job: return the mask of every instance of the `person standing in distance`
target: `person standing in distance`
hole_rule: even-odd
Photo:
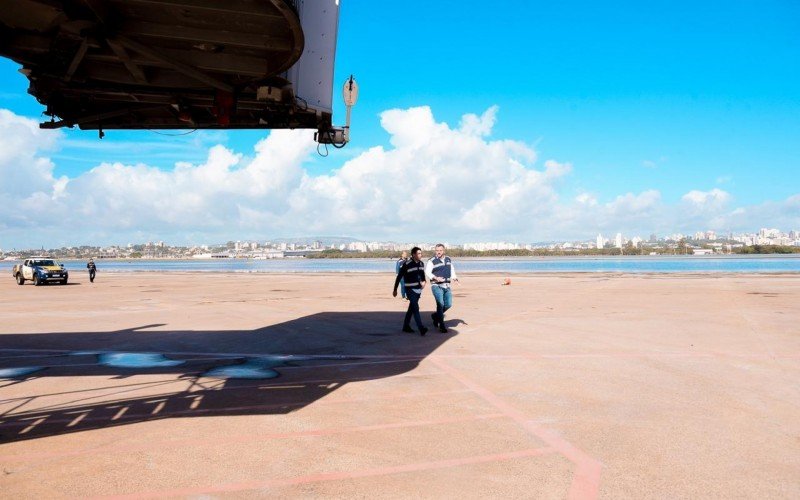
[[[435,246],[435,256],[426,262],[425,271],[426,278],[431,281],[431,289],[437,304],[437,311],[432,316],[434,326],[439,328],[440,332],[447,333],[447,329],[444,322],[444,314],[452,305],[451,282],[459,282],[450,257],[445,255],[445,246],[440,243]]]
[[[96,266],[93,260],[93,259],[90,258],[87,264],[87,268],[89,272],[89,276],[90,282],[94,283],[93,282],[95,278],[96,272]]]
[[[400,275],[400,271],[403,265],[407,262],[408,258],[408,251],[402,251],[400,259],[397,260],[396,265],[396,274]],[[404,280],[401,275],[400,285],[401,295],[403,299],[407,299],[407,295],[405,289]]]
[[[424,271],[425,267],[421,260],[422,256],[422,251],[418,246],[411,249],[411,258],[401,268],[396,277],[393,290],[393,296],[397,297],[397,288],[401,280],[404,280],[404,285],[409,304],[404,320],[403,327],[403,332],[414,333],[410,325],[412,314],[419,331],[420,335],[424,336],[428,330],[422,323],[419,310],[419,301],[426,283],[425,275]]]

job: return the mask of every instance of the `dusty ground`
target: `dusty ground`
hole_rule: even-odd
[[[623,276],[601,275],[515,276],[511,286],[500,286],[501,276],[466,276],[456,292],[448,334],[409,335],[399,332],[405,302],[390,297],[391,275],[347,275],[101,274],[93,285],[81,275],[70,286],[17,286],[9,275],[0,282],[0,369],[28,367],[30,374],[0,381],[0,496],[6,498],[78,497],[271,496],[386,498],[428,497],[605,498],[632,497],[799,498],[800,487],[800,276]],[[150,368],[100,365],[108,351],[164,354]],[[224,379],[209,371],[236,364],[281,376],[269,379]],[[433,300],[426,289],[423,318],[429,323]]]

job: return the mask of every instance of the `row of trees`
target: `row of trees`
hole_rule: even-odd
[[[455,257],[538,257],[561,256],[609,256],[632,255],[647,255],[653,252],[659,255],[685,255],[692,254],[693,250],[687,244],[685,240],[681,240],[673,248],[661,247],[649,247],[643,246],[637,247],[630,243],[621,248],[583,249],[568,250],[560,249],[545,249],[491,250],[487,251],[467,250],[456,248],[448,249],[448,255]],[[306,258],[397,258],[400,252],[386,250],[362,252],[346,251],[330,249],[318,253],[308,254]],[[781,254],[800,253],[800,247],[769,245],[756,245],[736,248],[732,249],[734,254]]]

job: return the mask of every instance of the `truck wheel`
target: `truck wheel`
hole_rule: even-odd
[[[23,277],[21,273],[17,273],[16,276],[16,281],[18,285],[22,285],[25,283],[25,279]]]
[[[61,285],[66,285],[68,281],[68,278],[65,278],[61,281]]]
[[[37,273],[35,276],[34,274],[34,279],[33,279],[35,287],[36,286],[40,286],[42,283],[41,279],[39,277]]]

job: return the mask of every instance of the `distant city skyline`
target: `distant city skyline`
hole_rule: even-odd
[[[96,249],[102,255],[105,251],[111,256],[136,254],[153,255],[160,254],[167,249],[181,249],[184,256],[211,256],[224,253],[235,255],[246,253],[254,254],[259,253],[272,257],[284,257],[273,252],[290,252],[302,250],[322,251],[331,249],[353,252],[386,251],[402,251],[418,245],[425,250],[433,250],[437,244],[442,243],[447,247],[481,252],[511,250],[560,249],[586,250],[593,249],[653,246],[677,243],[681,241],[699,242],[720,248],[760,245],[771,245],[800,247],[800,230],[785,231],[775,228],[760,228],[757,232],[718,234],[714,230],[697,231],[692,234],[673,233],[660,236],[653,232],[646,238],[639,235],[627,236],[620,232],[605,237],[600,233],[594,238],[539,242],[490,241],[474,242],[450,242],[446,240],[401,242],[372,239],[363,240],[345,236],[328,237],[310,236],[269,240],[260,239],[238,240],[190,245],[175,245],[162,241],[153,241],[134,243],[106,245],[70,245],[59,247],[58,250],[88,248]],[[35,252],[36,248],[0,248],[0,257]],[[55,246],[43,250],[55,250]]]

